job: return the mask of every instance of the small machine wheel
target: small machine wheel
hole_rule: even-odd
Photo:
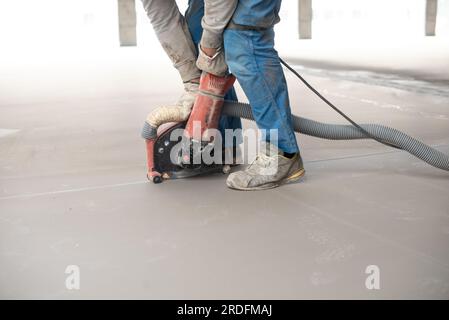
[[[161,176],[154,176],[152,180],[154,184],[157,184],[162,183],[163,180]]]

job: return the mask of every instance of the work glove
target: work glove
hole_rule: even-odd
[[[199,90],[199,83],[191,82],[185,82],[184,85],[184,92],[174,105],[167,105],[159,107],[152,111],[148,116],[146,122],[153,128],[158,128],[161,124],[169,122],[179,122],[187,120],[190,114]]]
[[[199,83],[189,81],[184,83],[184,91],[182,95],[181,95],[176,103],[177,106],[184,107],[184,108],[189,110],[189,114],[192,108],[199,90]]]
[[[206,54],[201,48],[201,45],[198,46],[199,51],[199,55],[197,60],[196,65],[200,70],[210,73],[217,76],[225,76],[228,72],[228,67],[225,61],[225,57],[223,47],[221,46],[217,49],[216,53],[211,57]]]

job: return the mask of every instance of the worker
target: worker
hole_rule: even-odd
[[[228,177],[226,183],[229,188],[240,190],[259,190],[272,188],[300,179],[304,174],[304,169],[293,127],[287,85],[277,52],[274,48],[274,25],[279,22],[280,0],[189,0],[185,17],[180,13],[175,0],[142,0],[144,7],[162,46],[179,72],[184,83],[185,92],[176,105],[192,108],[198,88],[198,83],[202,70],[221,77],[229,71],[235,75],[249,101],[257,126],[265,133],[263,146],[253,162],[244,170],[231,173]],[[220,130],[241,128],[240,119],[223,116],[220,122]],[[226,99],[236,100],[235,92],[231,90]],[[277,134],[270,134],[274,128]]]

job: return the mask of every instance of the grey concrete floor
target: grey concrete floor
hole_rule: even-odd
[[[153,185],[145,180],[145,146],[139,135],[145,116],[152,108],[172,101],[182,90],[178,78],[166,59],[152,60],[147,57],[148,49],[125,48],[102,55],[87,54],[77,57],[59,57],[38,63],[3,64],[0,88],[0,298],[155,298],[268,298],[272,299],[321,298],[355,299],[396,298],[449,298],[449,174],[431,167],[406,153],[390,149],[371,141],[334,142],[298,135],[307,173],[303,182],[264,192],[238,192],[227,189],[221,174]],[[423,85],[406,78],[398,89],[386,75],[363,74],[346,71],[317,73],[316,69],[302,69],[308,80],[357,121],[381,123],[404,131],[449,154],[449,96],[444,86],[425,92],[418,90]],[[338,115],[323,104],[287,73],[293,113],[326,122],[345,123]],[[81,273],[81,290],[66,290],[67,265],[78,265]],[[380,270],[380,290],[367,290],[365,268],[376,264]]]

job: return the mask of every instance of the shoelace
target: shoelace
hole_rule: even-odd
[[[271,164],[271,159],[268,155],[264,154],[260,153],[262,154],[258,154],[255,159],[251,164],[249,167],[251,168],[253,165],[257,165],[261,167],[266,168]]]

